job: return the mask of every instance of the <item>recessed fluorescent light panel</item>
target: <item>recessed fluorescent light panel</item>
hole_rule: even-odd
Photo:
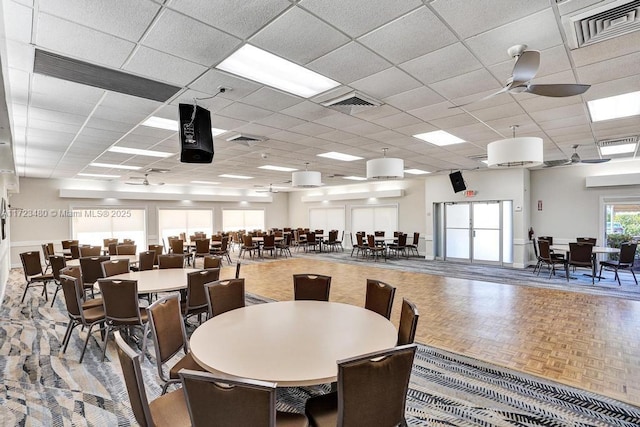
[[[120,175],[101,174],[85,173],[78,173],[77,176],[86,177],[100,178],[104,178],[111,179],[120,178]]]
[[[614,145],[610,146],[600,147],[600,151],[603,156],[606,156],[620,154],[633,153],[636,148],[636,143],[631,143],[629,144]]]
[[[196,184],[211,185],[216,185],[221,183],[217,182],[207,181],[202,181],[194,180],[196,181],[191,181],[192,184]]]
[[[640,115],[640,91],[589,101],[587,102],[592,122],[614,119],[632,116],[636,115]]]
[[[292,172],[298,170],[294,168],[293,168],[269,165],[264,165],[257,168],[268,170],[278,171],[285,172]]]
[[[354,176],[346,176],[342,178],[348,180],[361,181],[365,181],[368,179],[364,177]]]
[[[158,128],[175,131],[177,132],[179,129],[178,121],[170,119],[160,118],[161,117],[152,116],[141,124],[145,126]],[[212,128],[212,136],[216,136],[221,134],[227,132],[227,130],[216,128]]]
[[[237,179],[253,179],[253,177],[247,176],[238,175],[228,174],[221,174],[223,175],[219,175],[219,177]]]
[[[311,97],[340,85],[339,83],[303,67],[251,45],[247,43],[219,64],[216,68],[300,96],[306,98]]]
[[[443,146],[467,142],[445,131],[440,130],[431,132],[413,135],[413,137],[420,139],[438,146]]]
[[[404,172],[405,173],[416,175],[428,174],[430,172],[418,169],[405,169]]]
[[[316,156],[327,158],[344,161],[351,161],[364,159],[361,157],[355,156],[341,153],[337,152],[326,152],[328,153],[319,154]]]
[[[126,154],[145,156],[154,157],[164,158],[172,156],[174,153],[163,152],[150,150],[138,149],[126,147],[115,146],[108,149],[109,152],[121,153]]]
[[[138,170],[142,168],[138,166],[132,166],[115,164],[97,163],[90,163],[89,166],[105,168],[121,169],[128,170]]]

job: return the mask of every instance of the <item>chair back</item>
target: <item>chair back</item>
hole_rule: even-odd
[[[154,425],[144,384],[144,380],[140,365],[140,355],[135,352],[124,340],[119,331],[115,331],[114,334],[117,347],[117,351],[125,382],[130,402],[136,421],[142,426],[152,426]]]
[[[192,425],[197,426],[213,425],[222,427],[241,426],[253,426],[276,427],[276,384],[274,383],[221,375],[215,376],[211,373],[186,370],[182,370],[179,374],[183,384],[183,388]]]
[[[621,244],[619,258],[619,264],[625,264],[632,265],[635,260],[635,256],[637,248],[637,243],[625,242]],[[52,266],[53,268],[53,263]]]
[[[397,346],[399,346],[414,343],[415,337],[419,315],[417,308],[414,304],[403,297],[400,320],[398,330],[398,337]]]
[[[374,236],[377,237],[384,237],[385,235],[385,231],[374,231]]]
[[[20,256],[25,276],[30,276],[39,275],[43,274],[43,272],[40,255],[40,251],[32,251],[28,252],[20,253]]]
[[[108,254],[111,255],[117,255],[117,251],[118,241],[109,243],[108,248]]]
[[[413,237],[413,239],[412,244],[417,246],[419,243],[419,239],[420,233],[418,232],[414,232]]]
[[[170,241],[170,245],[172,253],[177,254],[183,254],[184,252],[184,241],[180,239],[175,239]]]
[[[597,241],[597,238],[585,237],[579,237],[575,240],[579,243],[586,243],[595,246]]]
[[[537,239],[540,240],[545,240],[549,242],[549,245],[553,245],[553,237],[551,236],[541,236]]]
[[[275,247],[275,235],[271,234],[269,235],[265,235],[263,238],[263,248],[266,249],[272,248]]]
[[[60,273],[61,276],[64,275],[72,277],[77,279],[82,287],[83,283],[83,280],[82,271],[80,266],[67,266],[61,270]]]
[[[540,258],[544,259],[545,260],[551,260],[550,248],[550,244],[548,240],[544,240],[540,238],[538,238],[538,247]]]
[[[335,243],[337,241],[338,235],[338,231],[336,230],[330,230],[328,236],[328,242],[331,244]]]
[[[47,244],[41,244],[41,245],[43,256],[45,260],[49,260],[49,257],[54,254],[53,252],[49,252],[49,248],[48,248]]]
[[[115,259],[113,260],[103,261],[101,264],[103,275],[102,277],[108,277],[120,274],[128,273],[130,270],[130,264],[128,259]]]
[[[398,244],[397,242],[398,247],[405,247],[406,245],[407,238],[407,234],[402,233],[397,236],[398,240]]]
[[[361,233],[356,233],[356,237],[357,245],[358,247],[362,247],[365,246],[364,243],[363,238],[364,240],[364,235],[360,234]]]
[[[224,236],[221,241],[221,245],[219,251],[220,253],[224,253],[226,252],[228,248],[229,238],[228,236]]]
[[[84,284],[91,284],[95,282],[100,278],[105,277],[102,268],[102,262],[108,261],[110,260],[109,256],[97,256],[95,257],[84,257],[79,260],[82,272],[83,280]]]
[[[51,266],[53,277],[59,284],[60,280],[60,271],[66,267],[66,261],[64,256],[60,255],[50,255],[49,260]]]
[[[106,238],[104,239],[103,240],[103,246],[104,248],[108,248],[110,244],[114,243],[116,244],[118,243],[118,239],[116,238]]]
[[[61,241],[62,247],[65,251],[66,250],[70,249],[71,246],[78,246],[79,242],[78,240],[63,240]]]
[[[208,239],[204,239],[200,238],[202,239],[197,239],[195,240],[196,250],[196,254],[209,254],[210,248],[210,240]]]
[[[136,280],[119,280],[107,278],[102,278],[97,280],[102,295],[105,312],[105,318],[112,323],[120,325],[138,325],[142,323],[141,315],[138,300],[138,288]]]
[[[71,258],[74,259],[79,259],[80,257],[80,250],[78,244],[74,244],[76,245],[71,245],[70,244],[69,249],[71,253]]]
[[[250,248],[254,247],[252,237],[252,236],[248,234],[243,236],[243,246],[246,248]]]
[[[209,315],[209,319],[218,315],[238,308],[245,307],[245,282],[244,278],[235,278],[237,279],[220,280],[210,283],[204,285]]]
[[[569,245],[570,249],[568,263],[574,265],[591,266],[593,260],[592,255],[593,245],[589,243],[584,243],[570,242]]]
[[[82,302],[78,290],[82,286],[77,284],[78,280],[77,278],[61,274],[60,277],[60,283],[62,287],[66,308],[68,313],[71,318],[77,319],[81,318],[82,310],[81,306]]]
[[[406,399],[411,372],[416,348],[416,344],[411,344],[339,361],[338,362],[338,425],[343,426],[361,425],[366,426],[385,426],[406,425],[405,415]]]
[[[153,270],[154,266],[154,262],[156,258],[156,253],[152,249],[148,251],[143,251],[138,254],[138,265],[137,267],[139,271]]]
[[[533,239],[532,243],[534,252],[534,254],[537,260],[539,258],[538,245],[538,241],[537,239]]]
[[[162,255],[164,251],[164,246],[162,245],[150,245],[152,244],[148,245],[148,250],[150,251],[154,251],[155,253],[154,261],[153,262],[153,266],[158,265],[158,256]]]
[[[158,256],[158,263],[159,269],[174,268],[184,268],[184,258],[182,254],[165,254]]]
[[[117,245],[116,248],[116,254],[119,255],[136,255],[137,248],[136,245],[132,244],[123,244],[121,245]]]
[[[222,266],[222,257],[218,256],[214,256],[210,255],[211,256],[205,256],[203,260],[203,266],[205,269],[212,268],[221,268]]]
[[[294,300],[305,300],[328,301],[330,292],[331,277],[326,275],[304,274],[293,274],[294,290]]]
[[[100,246],[82,246],[80,247],[79,248],[79,253],[80,257],[96,256],[100,256],[102,251],[102,247]]]
[[[316,233],[312,232],[307,232],[306,235],[306,240],[308,244],[315,244],[316,242]]]
[[[376,246],[375,241],[375,236],[373,235],[367,235],[367,243],[370,248],[374,248]]]
[[[147,309],[148,316],[153,338],[157,362],[161,377],[163,377],[161,370],[164,363],[170,359],[181,350],[187,353],[187,338],[181,310],[179,293],[175,293],[158,300],[151,304]]]
[[[366,291],[365,308],[381,315],[388,319],[390,319],[393,302],[396,288],[386,283],[372,279],[367,279],[366,284]],[[370,236],[371,240],[373,240],[374,236]]]
[[[220,268],[213,268],[192,272],[187,275],[187,282],[186,305],[184,314],[194,314],[207,311],[208,309],[208,303],[204,285],[219,280]]]

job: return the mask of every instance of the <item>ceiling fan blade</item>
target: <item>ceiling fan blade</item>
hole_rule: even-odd
[[[513,81],[526,82],[530,81],[536,74],[538,70],[540,62],[540,52],[535,50],[529,50],[523,52],[518,58],[513,68],[512,77]]]
[[[581,160],[581,163],[595,164],[604,163],[609,161],[612,160],[608,158],[604,158],[602,159],[587,159]]]
[[[579,95],[585,92],[590,88],[590,85],[578,84],[530,84],[525,91],[526,92],[542,96],[555,97],[563,97]]]
[[[125,182],[125,184],[130,185],[145,185],[144,182]]]
[[[451,109],[465,106],[474,103],[480,102],[488,99],[499,94],[503,93],[508,91],[508,87],[505,87],[496,92],[486,96],[480,99],[476,100],[463,104],[452,106],[447,109]]]

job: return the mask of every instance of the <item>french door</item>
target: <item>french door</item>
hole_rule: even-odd
[[[445,203],[444,216],[444,259],[497,265],[512,262],[512,218],[511,201],[490,201],[484,202]]]

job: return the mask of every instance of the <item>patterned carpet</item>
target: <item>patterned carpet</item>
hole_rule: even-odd
[[[63,299],[60,295],[52,308],[45,302],[38,288],[29,291],[23,305],[19,302],[24,282],[20,269],[13,269],[11,273],[4,301],[0,310],[0,426],[122,426],[135,425],[113,345],[109,345],[106,362],[100,362],[100,349],[94,339],[90,340],[83,364],[77,362],[86,332],[75,331],[66,354],[62,354],[60,346],[67,322]],[[423,345],[419,345],[413,369],[407,403],[407,418],[411,426],[636,426],[640,425],[640,409],[614,400],[526,375]],[[326,392],[327,387],[279,388],[278,409],[301,412],[307,397]],[[149,399],[155,398],[160,390],[154,364],[148,360],[142,365]],[[261,297],[248,295],[248,304],[266,302]]]

